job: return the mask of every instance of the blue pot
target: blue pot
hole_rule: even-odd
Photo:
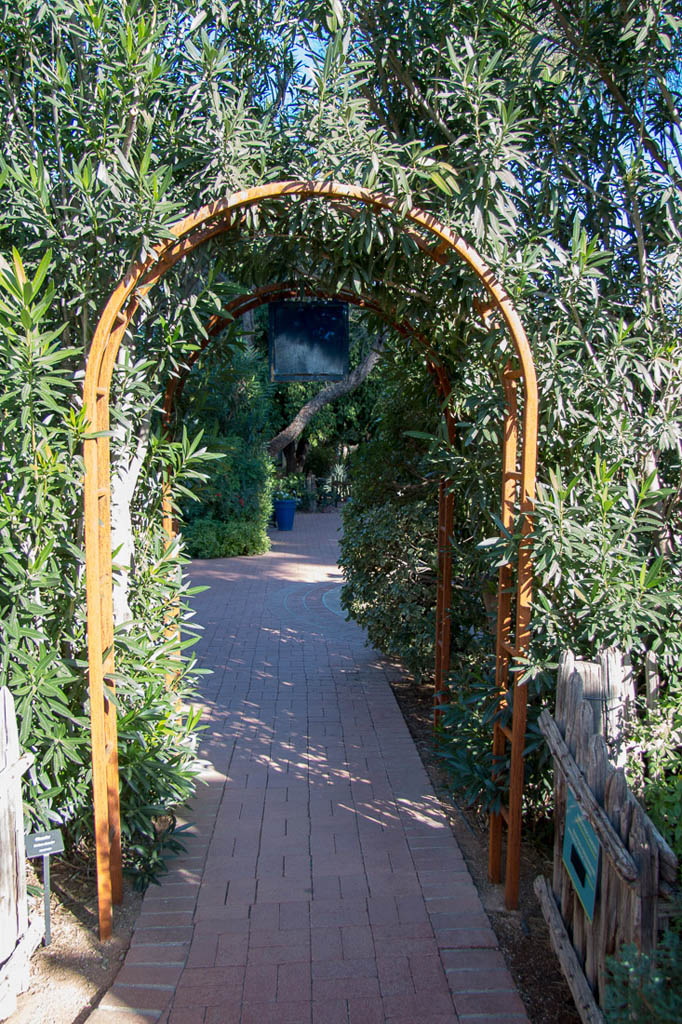
[[[276,523],[279,530],[285,531],[289,531],[293,529],[293,525],[297,502],[296,499],[276,499],[274,502],[274,508]]]

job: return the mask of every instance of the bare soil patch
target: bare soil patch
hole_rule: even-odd
[[[52,941],[49,946],[39,946],[31,961],[31,982],[29,990],[17,998],[17,1010],[7,1019],[6,1024],[82,1024],[111,985],[122,964],[141,905],[141,894],[134,891],[128,882],[124,882],[124,903],[115,909],[115,932],[111,940],[102,944],[98,938],[97,896],[94,871],[85,860],[80,859],[70,862],[54,856],[51,866],[52,883],[51,914]],[[43,916],[42,897],[30,899],[29,915]],[[31,871],[30,883],[42,886],[42,880]]]

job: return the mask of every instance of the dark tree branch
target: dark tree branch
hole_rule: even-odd
[[[398,80],[403,86],[408,94],[435,124],[450,143],[454,144],[457,139],[435,107],[431,105],[417,84],[390,49],[386,52],[388,60]]]
[[[559,4],[558,0],[551,0],[551,5],[568,42],[578,56],[582,56],[598,75],[616,103],[635,129],[643,146],[656,166],[663,172],[671,176],[679,188],[682,182],[680,177],[669,164],[657,143],[647,130],[642,119],[638,116],[635,110],[625,97],[615,80],[603,64],[597,55],[591,52],[582,43]]]

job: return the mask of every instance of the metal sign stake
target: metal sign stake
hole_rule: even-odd
[[[26,849],[26,854],[30,859],[41,855],[43,864],[44,914],[44,945],[48,946],[51,942],[50,896],[51,892],[50,875],[50,855],[57,853],[61,853],[65,850],[61,830],[55,829],[49,831],[31,834],[25,837]]]
[[[44,941],[44,945],[47,946],[51,943],[51,929],[50,906],[50,856],[46,855],[42,857],[43,865],[44,899],[44,926],[45,930]]]

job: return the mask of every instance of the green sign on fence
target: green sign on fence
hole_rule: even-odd
[[[579,806],[571,789],[567,787],[566,815],[562,857],[564,866],[571,879],[577,895],[590,922],[593,920],[600,870],[601,848],[595,832]]]

